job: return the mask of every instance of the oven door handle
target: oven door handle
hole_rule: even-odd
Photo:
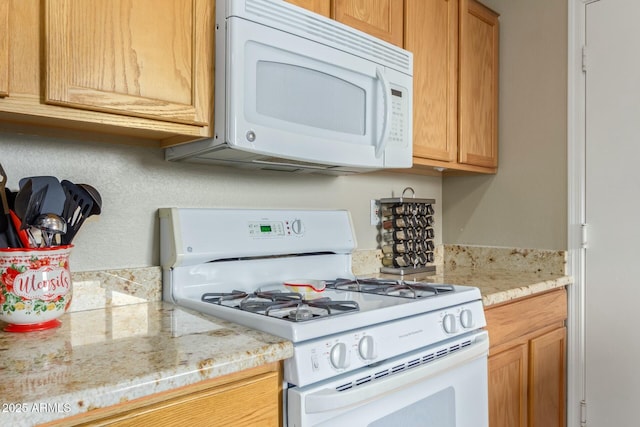
[[[487,357],[489,346],[488,334],[479,337],[471,346],[421,366],[416,367],[391,376],[376,380],[359,387],[344,391],[337,391],[333,389],[323,389],[306,396],[305,403],[305,409],[307,413],[320,413],[357,405],[422,381],[481,357]]]

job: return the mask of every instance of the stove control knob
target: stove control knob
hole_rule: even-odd
[[[468,329],[473,327],[474,325],[474,321],[473,316],[471,310],[467,309],[463,309],[460,314],[460,320],[462,327]]]
[[[358,348],[359,353],[363,360],[372,360],[376,358],[377,354],[374,340],[372,336],[366,335],[359,341]]]
[[[446,333],[451,334],[455,333],[458,331],[457,326],[455,315],[451,314],[446,314],[443,318],[442,322],[444,330]]]
[[[304,230],[303,224],[301,220],[299,219],[294,219],[291,224],[291,228],[294,234],[299,235],[303,234]]]
[[[332,348],[330,352],[330,361],[332,365],[335,369],[344,369],[348,367],[349,363],[347,347],[345,343],[336,343]]]

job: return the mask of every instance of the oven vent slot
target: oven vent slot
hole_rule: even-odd
[[[378,379],[386,376],[389,375],[389,371],[387,370],[386,370],[374,374],[374,379]]]
[[[429,362],[435,359],[435,355],[432,353],[422,357],[422,362],[425,363]]]
[[[393,374],[402,371],[406,369],[406,364],[401,364],[403,365],[398,365],[391,368],[391,373]]]
[[[372,379],[372,377],[370,376],[369,376],[356,380],[355,385],[358,386],[363,384],[366,383],[370,382]]]
[[[415,359],[408,362],[407,365],[408,368],[412,368],[419,365],[421,363],[420,359]]]
[[[419,366],[424,365],[449,354],[460,350],[473,344],[471,340],[468,340],[463,342],[452,345],[448,347],[439,349],[437,352],[432,352],[415,359],[410,360],[392,367],[375,373],[369,376],[363,377],[336,387],[335,390],[339,392],[348,390],[367,383]]]
[[[353,386],[352,382],[347,384],[344,384],[337,387],[336,386],[336,391],[344,391],[352,388]]]
[[[439,358],[444,356],[448,354],[449,353],[449,349],[441,349],[443,350],[439,350],[436,354],[436,358]]]

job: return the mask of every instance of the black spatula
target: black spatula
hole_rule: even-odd
[[[63,180],[61,184],[64,190],[66,199],[63,210],[62,216],[67,223],[67,230],[61,239],[62,244],[70,244],[86,218],[89,216],[93,208],[93,199],[87,191],[81,187],[67,180]]]

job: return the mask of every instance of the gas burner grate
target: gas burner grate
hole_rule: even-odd
[[[208,303],[221,305],[223,301],[229,301],[246,298],[249,295],[245,292],[235,290],[229,293],[206,293],[202,295],[201,300]]]
[[[202,295],[201,300],[208,303],[227,306],[241,310],[271,317],[275,317],[295,322],[301,322],[340,314],[353,311],[359,311],[359,306],[356,301],[340,300],[334,300],[327,298],[305,299],[302,294],[294,292],[268,291],[260,291],[249,293],[238,291],[234,291],[230,293],[206,293]],[[238,300],[237,304],[232,303]]]
[[[395,296],[414,299],[433,296],[455,291],[453,285],[418,282],[411,282],[403,280],[371,279],[342,279],[340,278],[327,283],[327,287],[340,290]]]

